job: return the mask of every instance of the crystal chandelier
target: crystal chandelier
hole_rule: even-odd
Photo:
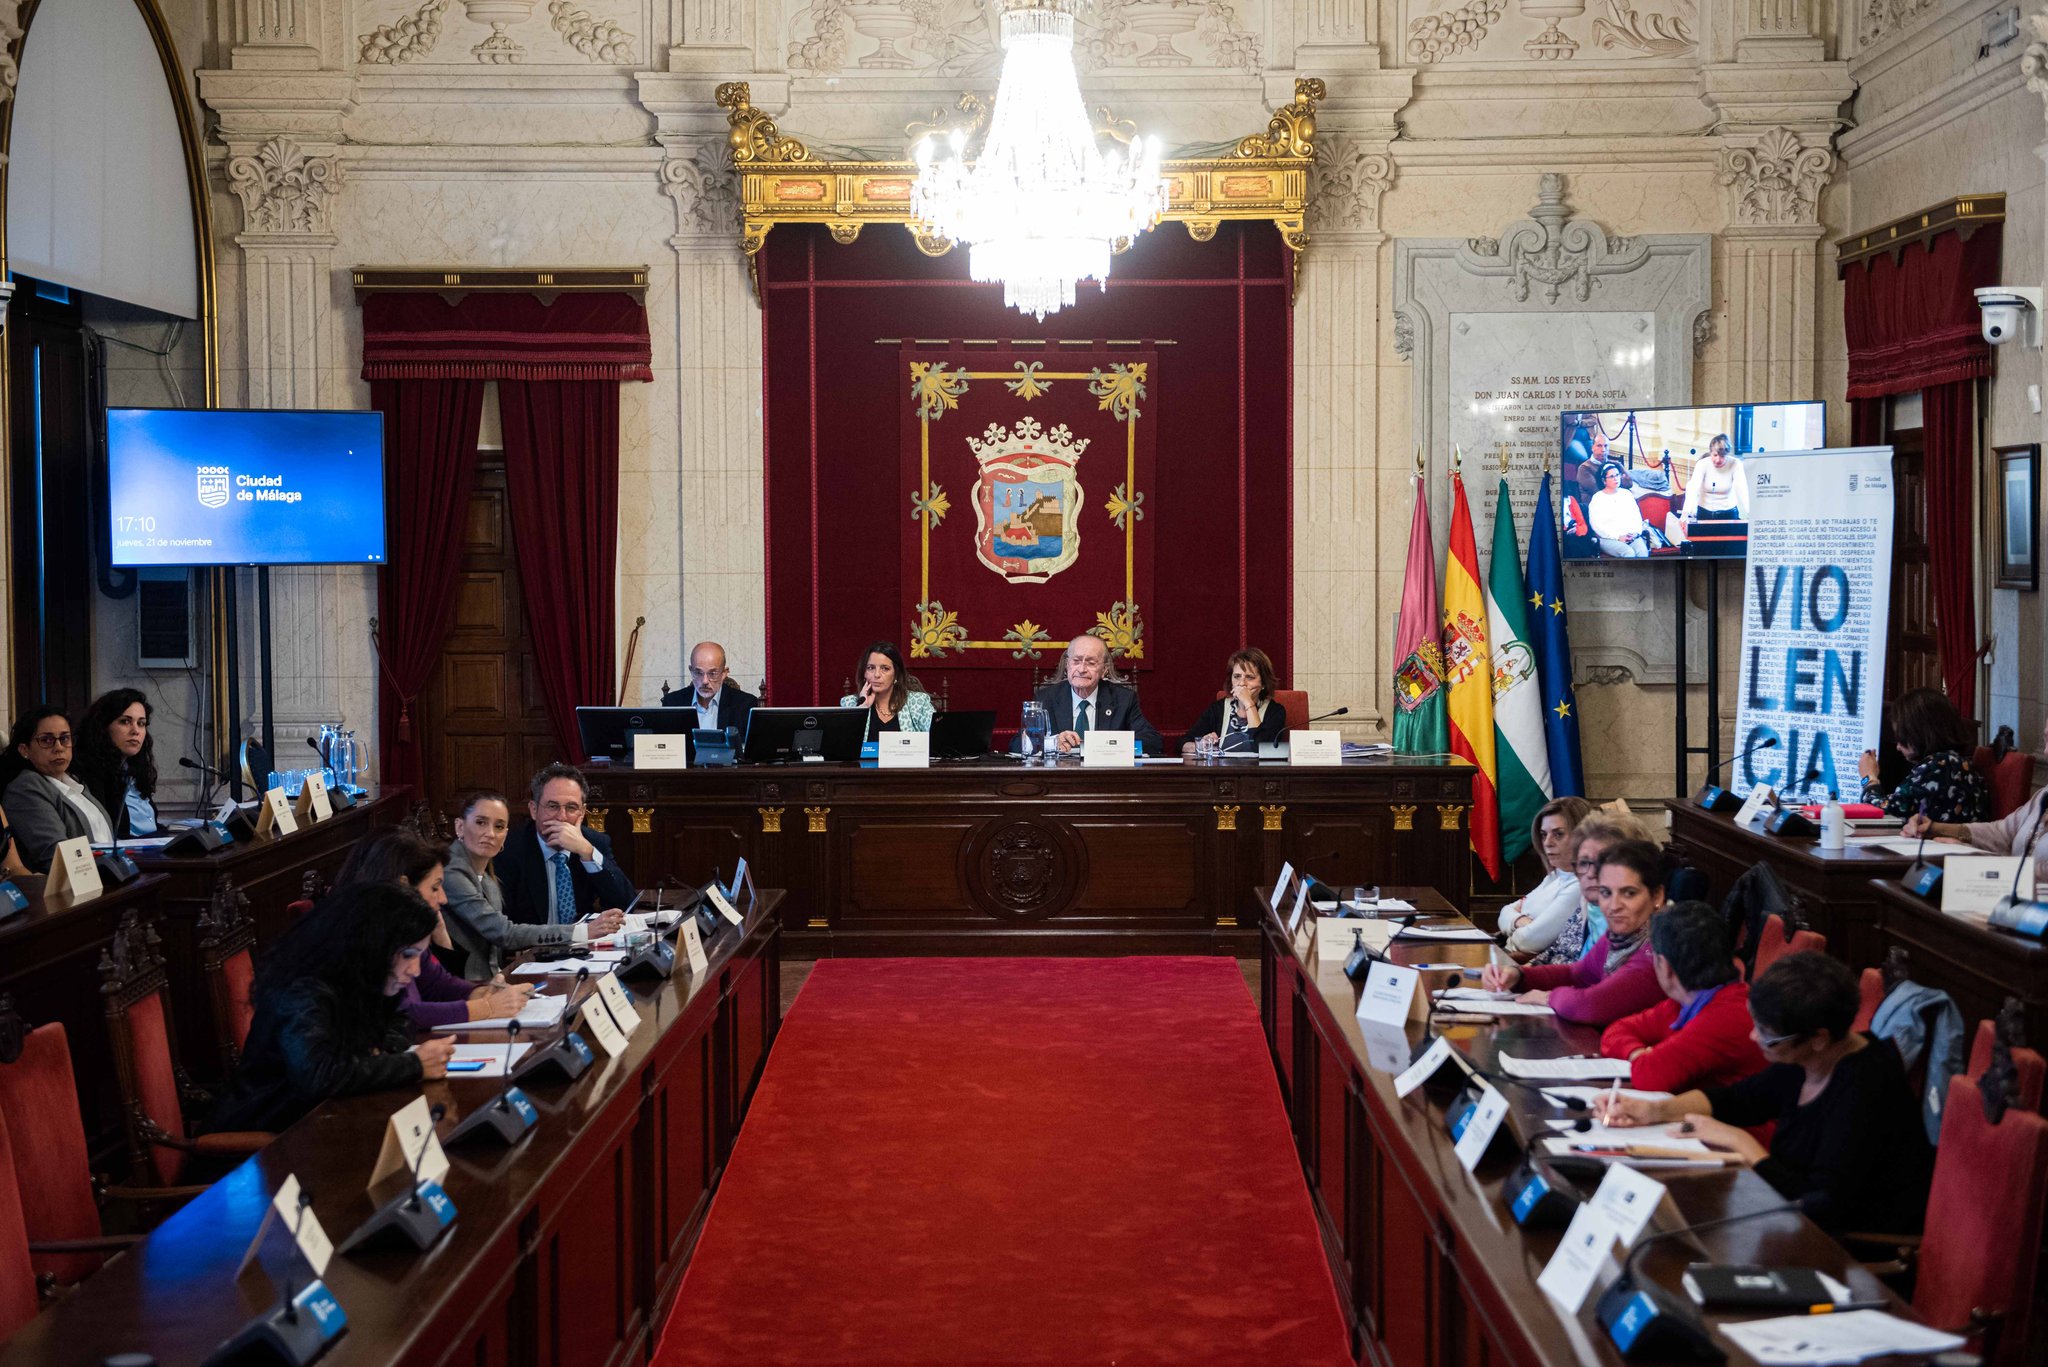
[[[1082,101],[1072,53],[1077,0],[1000,0],[1003,68],[989,131],[974,162],[964,159],[965,133],[956,129],[949,138],[950,154],[936,157],[928,135],[914,149],[919,172],[912,196],[912,209],[927,232],[968,246],[971,279],[1004,285],[1005,304],[1040,318],[1074,303],[1077,281],[1107,281],[1113,249],[1155,225],[1165,208],[1167,186],[1160,173],[1160,139],[1134,138],[1128,153],[1100,151]]]

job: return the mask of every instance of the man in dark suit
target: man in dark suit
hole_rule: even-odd
[[[530,783],[529,824],[513,830],[492,865],[504,893],[504,913],[510,920],[530,924],[576,924],[578,941],[610,934],[623,924],[623,909],[635,896],[634,882],[617,864],[607,837],[583,826],[589,787],[579,769],[557,762],[542,769]]]
[[[697,728],[719,730],[732,728],[744,737],[750,711],[761,704],[758,698],[730,683],[725,649],[719,643],[708,641],[696,644],[691,653],[689,673],[691,684],[690,688],[664,692],[663,706],[686,706],[698,713]]]
[[[1110,661],[1106,644],[1099,637],[1082,634],[1069,643],[1063,660],[1065,678],[1036,691],[1035,698],[1048,714],[1048,746],[1062,752],[1082,749],[1085,733],[1095,730],[1130,730],[1147,755],[1164,754],[1162,736],[1144,716],[1134,689],[1104,679]]]

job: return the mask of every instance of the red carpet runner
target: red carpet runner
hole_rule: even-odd
[[[768,1362],[820,1364],[1198,1363],[1349,1364],[1343,1323],[1256,1012],[1237,964],[1226,958],[821,960],[783,1026],[655,1359],[657,1367]]]

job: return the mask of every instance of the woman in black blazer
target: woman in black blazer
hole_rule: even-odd
[[[1223,752],[1249,751],[1255,753],[1259,744],[1278,740],[1289,726],[1285,708],[1271,699],[1276,684],[1273,665],[1264,651],[1247,645],[1229,658],[1230,687],[1227,696],[1212,703],[1183,739],[1182,755],[1193,756],[1198,739],[1217,740]]]

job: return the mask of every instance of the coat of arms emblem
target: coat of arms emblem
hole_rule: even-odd
[[[1046,431],[1036,419],[1026,417],[1011,428],[991,423],[980,438],[968,437],[979,468],[972,496],[977,520],[975,550],[980,563],[1012,583],[1041,583],[1075,563],[1080,551],[1078,519],[1084,495],[1076,477],[1077,463],[1090,442],[1076,437],[1064,423]]]
[[[200,504],[207,509],[217,509],[224,506],[230,499],[229,469],[224,466],[198,466],[197,471],[197,497]]]

